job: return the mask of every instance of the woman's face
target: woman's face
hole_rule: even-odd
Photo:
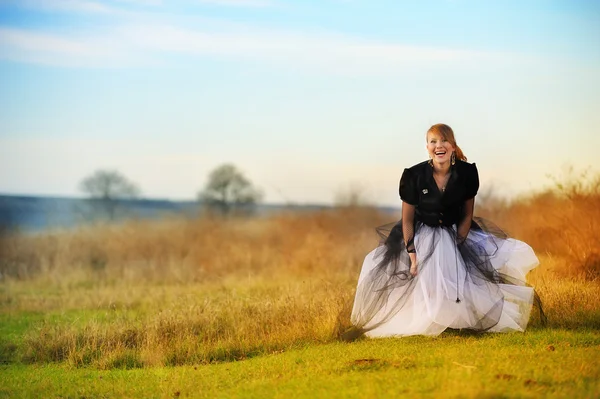
[[[439,133],[433,132],[427,132],[427,149],[430,157],[437,163],[442,163],[449,162],[451,158],[452,154],[455,150],[454,146],[448,141],[442,137]]]

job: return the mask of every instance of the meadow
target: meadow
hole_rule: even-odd
[[[600,396],[600,221],[600,176],[581,176],[558,183],[552,189],[508,202],[482,196],[475,214],[491,219],[516,238],[524,240],[536,250],[541,263],[527,278],[540,295],[548,321],[544,326],[534,313],[526,333],[478,334],[451,330],[437,337],[341,341],[341,333],[347,329],[356,281],[364,255],[379,242],[373,228],[394,220],[371,207],[347,207],[307,213],[282,213],[262,218],[229,218],[167,219],[159,221],[131,221],[118,225],[97,225],[33,235],[6,232],[0,236],[0,397],[310,397],[591,397]]]

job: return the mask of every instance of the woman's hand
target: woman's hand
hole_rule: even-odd
[[[410,273],[414,278],[418,273],[417,267],[418,265],[415,253],[409,253],[411,262],[410,271]]]
[[[417,267],[417,263],[415,262],[416,263],[412,263],[410,269],[410,273],[413,277],[417,276],[418,272]]]

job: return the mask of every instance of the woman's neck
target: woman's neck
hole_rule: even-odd
[[[441,175],[445,175],[449,173],[450,171],[450,162],[448,162],[438,163],[434,161],[433,164],[433,169],[435,173]]]

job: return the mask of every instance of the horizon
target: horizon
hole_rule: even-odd
[[[581,1],[511,1],[493,4],[462,0],[433,0],[419,3],[347,0],[306,1],[262,0],[110,0],[0,0],[0,171],[0,193],[8,195],[85,197],[77,188],[80,181],[98,169],[116,169],[141,188],[143,198],[192,202],[212,169],[224,163],[234,163],[253,184],[265,191],[265,204],[333,204],[336,192],[358,185],[376,206],[399,207],[398,182],[403,169],[426,159],[425,132],[433,123],[449,123],[470,162],[477,163],[483,190],[493,190],[496,196],[510,199],[544,190],[571,165],[577,173],[600,166],[595,151],[600,145],[595,129],[600,123],[600,3]]]
[[[0,198],[29,198],[51,200],[72,200],[76,201],[95,200],[100,200],[96,197],[92,197],[83,195],[78,196],[44,195],[18,194],[0,192]],[[270,202],[260,201],[255,204],[258,207],[264,206],[271,207],[332,207],[349,206],[330,203],[315,203],[277,202]],[[191,204],[195,203],[202,204],[202,200],[198,199],[175,199],[138,196],[140,197],[117,198],[111,199],[118,202],[139,201],[159,202],[186,203]],[[373,207],[383,209],[392,209],[401,210],[400,203],[396,206],[392,205],[382,205],[369,203],[357,205],[359,207]]]

